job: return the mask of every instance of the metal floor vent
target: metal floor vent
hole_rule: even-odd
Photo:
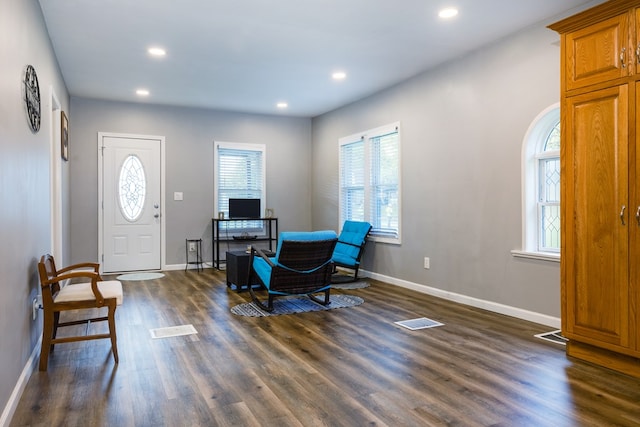
[[[186,335],[197,334],[197,332],[193,326],[194,325],[188,324],[189,325],[184,325],[168,327],[152,329],[150,329],[151,338],[156,339],[180,336]]]
[[[536,337],[544,340],[553,342],[558,344],[565,345],[568,340],[568,339],[561,335],[561,331],[560,330],[556,330],[554,331],[549,332],[533,335]]]
[[[445,324],[423,317],[419,318],[401,321],[394,322],[394,323],[411,330],[416,330],[435,327],[439,326],[443,326]]]

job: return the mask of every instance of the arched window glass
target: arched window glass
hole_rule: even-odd
[[[523,203],[523,250],[513,250],[514,255],[559,261],[560,247],[560,148],[561,141],[560,132],[560,109],[559,104],[554,104],[543,111],[533,120],[524,138],[522,151]]]
[[[123,163],[120,171],[118,188],[120,207],[122,215],[129,221],[134,222],[139,218],[142,212],[146,195],[146,181],[145,172],[142,163],[138,157],[134,155],[129,155]]]
[[[560,160],[559,156],[560,142],[560,123],[558,121],[547,135],[542,150],[537,154],[538,162],[538,192],[537,203],[539,235],[538,240],[538,251],[543,252],[552,252],[559,253],[560,249]]]

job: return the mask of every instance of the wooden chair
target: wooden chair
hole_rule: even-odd
[[[306,295],[314,301],[323,305],[328,305],[330,301],[331,276],[333,269],[331,258],[337,239],[336,233],[332,231],[316,231],[314,232],[281,232],[279,239],[275,257],[269,258],[259,249],[252,248],[250,257],[249,288],[253,301],[261,308],[266,311],[273,311],[273,299],[279,296],[290,295]],[[257,278],[266,289],[268,294],[267,306],[257,298],[252,286]],[[324,300],[318,299],[311,294],[324,292]]]
[[[332,283],[344,283],[356,281],[361,259],[365,246],[367,237],[372,227],[370,223],[359,221],[354,221],[346,220],[333,253],[332,259],[336,268],[340,267],[353,270],[353,275],[343,274],[337,274],[338,270],[334,268],[334,275],[332,279]]]
[[[72,265],[57,271],[53,256],[48,254],[42,256],[38,265],[38,269],[41,286],[44,317],[42,345],[39,366],[39,371],[46,371],[50,352],[54,350],[54,344],[89,340],[110,338],[114,361],[118,364],[118,357],[116,337],[115,312],[117,305],[122,304],[123,298],[122,284],[118,281],[103,281],[99,273],[99,263],[84,263]],[[108,321],[109,333],[77,336],[72,336],[57,338],[58,327],[86,324],[88,329],[90,322]],[[107,306],[108,311],[107,316],[87,318],[80,320],[60,322],[60,313],[64,311],[90,309],[95,309]],[[75,283],[79,279],[89,279],[89,282]],[[62,286],[67,281],[74,282]]]

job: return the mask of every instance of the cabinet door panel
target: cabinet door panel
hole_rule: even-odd
[[[566,123],[563,129],[562,165],[563,205],[563,295],[564,300],[563,327],[568,337],[596,345],[608,347],[626,347],[629,343],[629,287],[628,254],[629,218],[628,184],[628,87],[624,85],[566,99]]]
[[[565,39],[567,56],[565,77],[567,90],[610,80],[628,75],[629,71],[630,59],[634,53],[629,51],[628,40],[628,15],[624,14],[572,33],[567,34]]]

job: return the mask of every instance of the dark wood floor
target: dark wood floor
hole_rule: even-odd
[[[292,315],[261,318],[240,317],[230,313],[231,306],[249,300],[249,295],[226,289],[223,272],[208,270],[203,273],[172,271],[159,280],[124,282],[125,302],[117,311],[120,364],[114,367],[108,340],[58,345],[49,362],[49,372],[33,372],[10,426],[448,426],[640,426],[640,380],[567,358],[562,346],[533,337],[551,328],[456,304],[376,281],[367,289],[334,292],[360,295],[366,302],[358,307]],[[152,340],[148,329],[192,323],[199,333],[195,335]],[[441,327],[410,332],[392,322],[425,316],[444,323]]]

